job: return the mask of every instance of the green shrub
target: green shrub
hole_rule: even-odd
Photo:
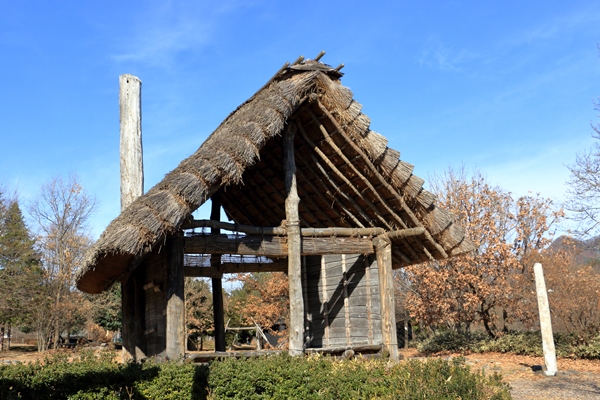
[[[0,366],[0,399],[87,399],[202,399],[206,397],[206,380],[208,368],[203,366],[169,363],[160,365],[150,361],[142,364],[119,364],[112,361],[113,354],[108,352],[98,358],[91,353],[83,353],[78,360],[69,362],[66,356],[61,354],[46,358],[43,363]]]
[[[229,398],[234,399],[286,399],[290,398],[313,399],[369,399],[373,398],[406,399],[446,399],[451,398],[474,399],[505,399],[510,398],[507,385],[502,383],[500,375],[486,376],[480,373],[472,373],[461,358],[450,362],[437,359],[425,362],[413,361],[393,365],[379,360],[354,360],[336,361],[329,357],[315,356],[304,358],[294,358],[284,354],[266,357],[236,360],[230,359],[212,363],[208,380],[211,399]]]
[[[421,353],[430,354],[448,352],[457,352],[464,353],[473,352],[478,353],[491,352],[510,353],[518,355],[543,356],[542,340],[540,331],[512,332],[493,339],[484,334],[461,334],[451,331],[439,331],[418,343],[417,348]],[[600,336],[591,340],[586,344],[581,344],[578,337],[571,335],[555,333],[554,338],[557,357],[565,357],[587,359],[600,359]]]
[[[575,346],[573,352],[575,357],[579,358],[586,359],[600,360],[600,335],[595,338],[591,340],[588,344],[584,345],[579,345]]]
[[[104,399],[218,399],[222,398],[245,399],[286,399],[291,398],[314,399],[369,399],[374,398],[415,399],[419,398],[436,399],[460,398],[465,399],[510,399],[507,386],[498,375],[489,376],[471,372],[462,359],[455,359],[451,361],[433,360],[426,362],[414,361],[398,364],[389,364],[385,361],[360,359],[339,361],[323,356],[291,357],[287,354],[249,359],[228,359],[213,362],[210,367],[173,363],[157,364],[153,362],[123,365],[112,362],[111,357],[95,357],[91,353],[82,355],[78,360],[70,362],[62,355],[47,358],[43,363],[0,366],[0,399],[76,399],[81,400]]]
[[[519,355],[525,355],[538,356],[543,354],[542,347],[542,340],[540,332],[522,332],[506,334],[495,339],[487,338],[475,344],[471,348],[472,351],[480,353],[485,352],[490,352],[511,353]]]
[[[485,340],[488,336],[483,333],[478,333],[464,334],[453,331],[445,330],[440,330],[417,344],[417,350],[422,353],[427,354],[431,354],[443,352],[470,352],[479,343]]]

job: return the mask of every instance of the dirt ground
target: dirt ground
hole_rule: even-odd
[[[512,396],[515,400],[590,399],[600,399],[600,360],[584,360],[558,359],[558,374],[553,377],[547,377],[542,374],[541,367],[544,363],[543,357],[519,356],[510,354],[492,353],[474,354],[464,356],[472,371],[478,371],[482,370],[487,373],[497,372],[501,374],[504,381],[510,383]],[[414,348],[400,351],[406,359],[416,358],[421,359]],[[439,357],[459,357],[458,353]]]
[[[541,367],[544,362],[542,357],[519,356],[507,354],[492,353],[465,355],[467,362],[473,371],[482,370],[487,373],[498,372],[511,387],[511,394],[515,400],[590,399],[600,399],[600,361],[562,359],[558,360],[558,374],[554,377],[547,377],[542,374]],[[0,364],[6,364],[18,362],[26,363],[45,358],[43,354],[38,353],[35,346],[20,346],[13,347],[10,351],[0,352]],[[427,359],[420,356],[415,349],[400,350],[405,359]],[[60,349],[59,351],[75,356],[77,354],[77,350]],[[461,356],[458,353],[440,356],[445,358]]]

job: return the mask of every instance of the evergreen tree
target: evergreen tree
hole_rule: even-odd
[[[110,289],[105,291],[100,294],[92,295],[85,295],[86,299],[91,303],[91,317],[93,322],[108,331],[119,331],[122,326],[121,297],[121,285],[115,284]]]
[[[41,271],[39,263],[39,257],[34,247],[35,243],[30,234],[24,222],[22,213],[17,201],[13,199],[7,207],[3,207],[3,212],[0,216],[0,325],[27,324],[38,295],[41,281]]]

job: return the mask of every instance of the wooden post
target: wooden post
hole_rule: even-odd
[[[381,300],[381,314],[382,336],[384,348],[389,354],[390,359],[395,361],[399,358],[396,330],[395,306],[392,267],[392,249],[390,241],[380,237],[373,239],[379,272],[379,284]]]
[[[143,158],[142,141],[141,118],[141,80],[133,75],[124,74],[119,77],[120,83],[120,157],[121,179],[121,211],[137,198],[143,194]]]
[[[226,350],[224,319],[224,309],[222,289],[222,277],[216,277],[212,279],[213,310],[215,333],[215,351],[224,352]],[[219,193],[215,193],[211,199],[211,212],[210,219],[216,221],[220,220],[221,201]],[[210,262],[212,267],[220,271],[221,265],[221,256],[216,254],[211,254]],[[211,228],[211,234],[220,234],[220,229],[218,228]]]
[[[304,354],[304,306],[302,292],[301,249],[301,238],[299,216],[299,197],[297,192],[296,179],[296,169],[294,153],[294,130],[293,125],[290,125],[284,132],[283,137],[286,198],[285,204],[288,238],[288,271],[290,306],[289,349],[289,354],[293,356],[298,356]]]
[[[551,317],[546,287],[544,278],[542,265],[539,263],[534,263],[534,272],[539,313],[544,357],[546,368],[543,375],[550,376],[555,376],[557,372],[557,363],[551,321]]]
[[[180,232],[168,237],[167,242],[167,287],[166,294],[167,298],[166,319],[166,357],[170,360],[175,360],[183,358],[185,354],[186,342],[185,315],[184,286],[184,267],[183,234]]]
[[[143,194],[143,163],[141,125],[141,80],[133,75],[122,75],[119,77],[120,89],[119,99],[120,105],[120,158],[121,180],[121,212],[138,197]],[[145,357],[145,349],[143,337],[145,318],[144,314],[145,306],[144,292],[139,285],[143,285],[143,279],[138,275],[143,275],[143,271],[134,271],[121,283],[122,303],[122,316],[123,362],[138,361]]]

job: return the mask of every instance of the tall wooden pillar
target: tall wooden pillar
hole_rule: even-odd
[[[226,351],[224,320],[224,308],[222,288],[222,280],[221,276],[216,278],[212,278],[213,310],[215,334],[215,351]],[[211,220],[219,221],[220,217],[221,201],[219,193],[215,193],[211,199]],[[211,267],[221,270],[221,255],[211,254]],[[221,229],[215,228],[211,228],[211,234],[219,234]]]
[[[382,336],[384,348],[389,354],[391,360],[398,360],[398,346],[396,332],[395,306],[392,267],[392,248],[389,240],[378,237],[373,240],[378,267],[379,283],[381,302],[381,314]]]
[[[143,161],[141,115],[141,80],[135,76],[126,74],[119,77],[120,89],[119,101],[120,103],[120,156],[121,196],[121,211],[136,199],[143,194]]]
[[[120,145],[121,193],[121,212],[137,198],[143,194],[143,165],[141,119],[141,80],[133,75],[122,75],[119,77],[120,89],[119,101],[120,105]],[[144,327],[145,323],[145,296],[143,288],[144,282],[143,264],[135,270],[129,274],[121,284],[122,306],[122,316],[123,362],[139,361],[145,357]]]
[[[185,311],[184,290],[184,245],[183,234],[180,232],[168,237],[167,242],[167,287],[166,294],[167,298],[166,315],[166,347],[165,354],[167,359],[174,360],[184,358],[186,347]]]
[[[283,135],[286,200],[285,204],[287,225],[288,245],[288,271],[290,306],[289,347],[289,355],[296,356],[304,354],[304,305],[302,291],[301,250],[301,240],[299,214],[299,197],[297,192],[296,179],[296,169],[294,153],[294,141],[295,125],[290,125],[285,130]]]

